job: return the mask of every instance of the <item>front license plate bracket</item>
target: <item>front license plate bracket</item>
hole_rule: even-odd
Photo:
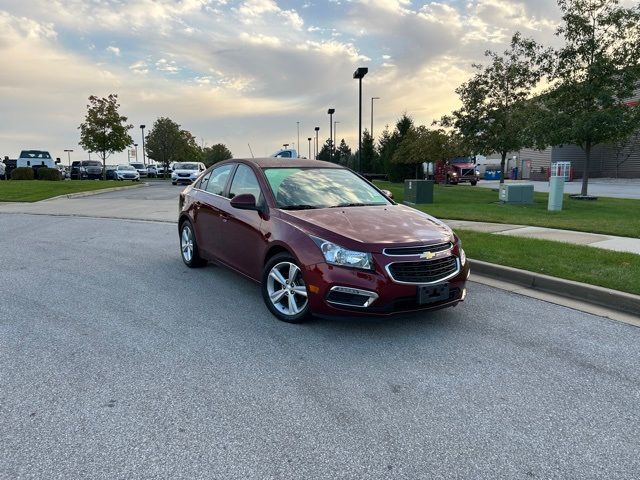
[[[449,283],[440,284],[427,286],[418,286],[418,304],[427,304],[447,300],[449,299]]]

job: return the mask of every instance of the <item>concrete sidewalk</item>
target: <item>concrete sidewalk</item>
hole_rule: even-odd
[[[504,235],[556,241],[580,245],[584,245],[609,250],[632,253],[640,255],[640,238],[621,237],[608,235],[531,226],[455,220],[442,220],[452,228]]]
[[[640,179],[625,179],[598,178],[589,180],[589,194],[594,196],[618,198],[636,199],[640,199]],[[533,185],[536,192],[549,192],[549,181],[511,180],[506,180],[505,183],[528,183]],[[573,181],[565,183],[564,193],[569,194],[576,194],[580,193],[581,187],[581,180],[577,179]],[[499,181],[487,180],[481,180],[478,184],[479,187],[495,189],[499,189]]]

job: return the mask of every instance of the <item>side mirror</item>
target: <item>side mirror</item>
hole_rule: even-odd
[[[256,200],[253,194],[241,194],[236,196],[232,199],[230,203],[232,207],[243,210],[259,210],[256,204]]]
[[[387,197],[393,200],[393,193],[391,191],[382,189],[381,192]]]

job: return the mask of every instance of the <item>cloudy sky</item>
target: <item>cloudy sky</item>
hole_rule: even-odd
[[[43,148],[62,158],[64,148],[74,148],[73,158],[87,158],[78,145],[78,127],[84,115],[88,96],[118,93],[123,112],[136,127],[131,134],[141,144],[139,124],[151,125],[158,116],[169,116],[191,132],[204,144],[227,143],[236,157],[249,156],[248,142],[257,156],[268,155],[284,144],[297,142],[296,122],[300,122],[301,153],[307,154],[307,140],[316,125],[321,126],[320,137],[328,138],[328,107],[336,108],[338,135],[352,145],[357,143],[357,81],[351,78],[356,66],[370,67],[363,88],[363,124],[368,127],[370,120],[370,98],[376,95],[374,130],[376,134],[406,111],[419,123],[428,123],[456,107],[455,87],[468,77],[471,63],[481,61],[486,49],[502,50],[516,29],[547,44],[557,42],[553,34],[560,15],[555,0],[302,0],[0,0],[0,155],[15,158],[22,148]],[[126,154],[119,154],[108,162],[126,161]]]

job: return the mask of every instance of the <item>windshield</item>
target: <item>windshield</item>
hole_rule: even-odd
[[[100,166],[101,168],[102,164],[98,161],[83,161],[82,164],[84,166]]]
[[[137,169],[143,169],[144,167],[145,166],[141,163],[133,163],[130,165]]]
[[[268,168],[264,171],[279,208],[286,209],[326,208],[377,205],[388,205],[389,201],[372,186],[349,170],[333,168]]]
[[[198,170],[198,164],[194,163],[175,163],[173,167],[174,170]]]
[[[136,169],[132,166],[128,165],[121,165],[116,168],[119,170],[134,170]]]
[[[21,151],[20,158],[26,158],[47,159],[51,159],[51,158],[50,154],[46,151],[30,150]]]

